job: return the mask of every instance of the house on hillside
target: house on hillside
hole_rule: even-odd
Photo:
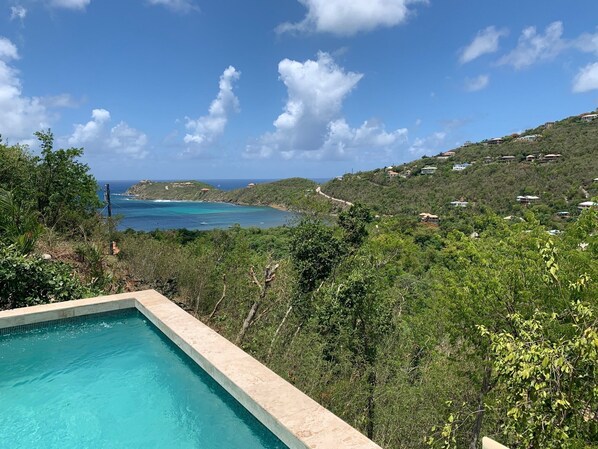
[[[428,213],[420,213],[419,215],[421,223],[425,223],[433,225],[438,225],[439,221],[439,216]]]
[[[464,208],[468,206],[468,202],[466,201],[452,201],[450,204],[451,206],[456,207],[462,207]]]
[[[537,202],[541,199],[537,196],[530,195],[527,195],[523,196],[517,196],[517,200],[520,204],[525,205],[532,204]]]
[[[587,114],[581,116],[581,120],[585,122],[590,122],[598,118],[598,114]]]
[[[553,127],[555,124],[555,122],[547,122],[543,125],[545,129],[549,129]]]
[[[211,190],[208,188],[202,188],[201,191],[203,193],[209,192]]]
[[[464,170],[471,165],[470,163],[466,162],[467,163],[454,164],[452,168],[453,171],[462,171]]]
[[[595,207],[598,207],[598,203],[596,202],[590,201],[586,201],[578,204],[578,208],[579,210],[583,210]]]
[[[532,154],[526,156],[526,162],[534,162],[536,160],[536,156]]]
[[[453,151],[442,152],[439,156],[436,157],[437,160],[446,160],[450,158],[451,157],[455,156],[456,153]]]
[[[502,138],[497,137],[497,138],[488,139],[487,144],[494,145],[498,145],[504,143],[504,139]]]
[[[507,155],[499,158],[499,162],[508,163],[515,162],[516,160],[515,156]]]
[[[399,173],[395,171],[391,170],[388,170],[386,173],[389,178],[394,178],[400,175],[399,174]]]
[[[561,218],[569,218],[570,216],[570,212],[566,211],[558,211],[556,215]]]
[[[540,161],[543,162],[554,162],[560,159],[561,158],[561,154],[547,154],[542,157]]]
[[[493,158],[490,156],[486,156],[485,158],[484,156],[483,162],[486,164],[492,163],[493,162]]]
[[[247,188],[250,188],[255,187],[256,184],[252,182],[251,184],[250,182],[247,186]]]
[[[462,145],[462,147],[467,147],[473,145],[473,142],[469,141],[465,141]]]
[[[435,166],[426,166],[421,169],[421,174],[424,175],[433,175],[436,173],[437,169],[437,167]]]
[[[535,134],[531,134],[533,135],[527,135],[518,137],[516,140],[522,142],[534,142],[541,138],[541,135]]]

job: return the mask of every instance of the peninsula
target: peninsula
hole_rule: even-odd
[[[300,212],[307,211],[326,213],[331,213],[340,206],[319,193],[317,183],[304,178],[291,178],[262,184],[249,184],[243,188],[227,191],[221,190],[209,184],[197,181],[154,181],[144,180],[132,186],[126,193],[139,199],[218,202],[234,203],[240,205],[267,206],[283,210]]]

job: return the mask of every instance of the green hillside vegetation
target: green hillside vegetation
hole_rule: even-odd
[[[333,211],[333,205],[322,196],[317,194],[316,189],[318,184],[313,181],[302,178],[291,178],[283,180],[252,185],[230,191],[222,191],[210,185],[196,181],[161,182],[143,181],[131,187],[127,193],[143,199],[183,200],[196,201],[227,202],[244,205],[256,205],[267,206],[296,211],[308,211],[326,213]]]
[[[387,449],[443,449],[480,448],[480,436],[489,435],[512,448],[598,449],[598,434],[594,420],[585,420],[582,410],[589,416],[598,410],[598,392],[595,387],[598,365],[597,291],[598,265],[598,210],[588,210],[561,235],[554,237],[528,213],[527,221],[510,224],[498,216],[484,213],[479,238],[410,223],[396,217],[383,217],[370,223],[372,216],[360,206],[341,213],[337,224],[305,219],[295,227],[263,230],[238,228],[206,232],[156,231],[151,233],[127,232],[121,236],[120,260],[140,288],[155,287]],[[256,284],[274,266],[277,274],[265,296]],[[245,324],[255,306],[247,329]]]
[[[387,449],[480,449],[482,435],[490,436],[511,448],[598,449],[598,263],[598,207],[576,212],[579,184],[594,168],[568,166],[571,159],[591,165],[598,123],[582,124],[570,118],[543,132],[544,141],[526,145],[511,141],[499,146],[474,145],[460,150],[454,159],[475,162],[474,157],[501,156],[508,148],[523,155],[551,140],[570,149],[559,149],[563,159],[551,164],[476,164],[460,173],[452,173],[450,160],[432,176],[417,176],[426,158],[396,169],[412,168],[412,178],[388,179],[384,169],[346,177],[344,181],[327,183],[327,188],[352,184],[345,199],[354,200],[360,186],[372,186],[372,194],[357,198],[377,207],[378,216],[361,203],[321,220],[305,214],[294,227],[194,231],[114,232],[97,214],[96,182],[79,160],[83,149],[53,150],[51,133],[39,133],[43,154],[34,157],[25,147],[0,144],[0,309],[73,299],[78,297],[155,288]],[[448,209],[440,227],[417,224],[418,198],[406,188],[394,199],[414,206],[390,212],[410,212],[409,216],[389,216],[373,192],[391,192],[412,184],[415,192],[434,192],[440,205],[447,180],[460,181],[462,189],[469,189],[467,180],[479,179],[479,186],[467,191],[485,188],[484,178],[476,171],[495,169],[486,179],[518,173],[520,168],[533,180],[570,193],[569,205],[576,216],[561,222],[563,232],[552,236],[543,221],[553,217],[547,203],[522,210],[525,220],[504,221],[500,198],[514,186],[495,184],[495,200],[488,189],[487,203],[464,209]],[[180,195],[169,199],[204,199],[182,195],[185,190],[219,200],[269,204],[281,203],[311,210],[331,208],[310,180],[292,179],[225,193],[192,181],[171,184],[144,182],[136,190]],[[108,256],[108,242],[115,240],[121,252]],[[514,194],[536,194],[546,201],[549,195],[533,190]],[[590,196],[595,191],[590,184],[583,186]],[[554,170],[552,178],[542,170]]]
[[[322,187],[322,191],[334,197],[366,204],[380,213],[416,215],[424,211],[442,216],[469,213],[465,211],[455,211],[450,202],[460,199],[469,202],[469,209],[475,211],[492,210],[503,215],[521,215],[524,209],[531,209],[546,223],[555,220],[554,213],[565,210],[576,216],[578,203],[598,195],[598,182],[592,182],[598,175],[598,120],[588,123],[583,122],[577,117],[570,117],[547,128],[543,126],[527,131],[521,135],[541,135],[536,142],[517,141],[515,136],[507,136],[502,144],[494,145],[482,142],[453,150],[456,154],[446,160],[440,160],[435,157],[424,157],[416,161],[392,167],[400,175],[392,178],[385,169],[349,174],[329,182]],[[523,207],[515,201],[518,195],[532,195],[540,197],[537,205]],[[432,175],[421,175],[421,168],[429,165],[437,167],[437,172]],[[561,154],[555,162],[539,162],[546,154]],[[452,171],[453,164],[472,163],[464,171]],[[499,162],[501,156],[515,156],[514,162]],[[528,155],[535,155],[535,162],[525,162]]]
[[[204,191],[201,189],[214,189],[212,185],[197,181],[182,181],[162,182],[143,180],[128,189],[127,194],[136,196],[140,199],[153,199],[176,200],[198,201],[203,199]]]

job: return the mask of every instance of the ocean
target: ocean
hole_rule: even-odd
[[[238,224],[242,227],[252,227],[267,228],[291,224],[297,218],[297,214],[268,207],[250,206],[242,206],[225,203],[217,203],[182,201],[146,200],[140,200],[124,195],[127,189],[139,180],[119,181],[109,181],[103,180],[98,182],[101,188],[98,193],[103,201],[103,190],[106,184],[110,185],[113,216],[119,216],[117,230],[124,230],[128,228],[141,231],[149,231],[159,229],[179,229],[183,228],[194,230],[225,229]],[[200,180],[223,190],[232,190],[247,186],[250,182],[259,183],[270,182],[275,180],[253,179],[218,179],[214,180]],[[106,216],[105,208],[102,214]],[[320,182],[326,180],[314,180]]]

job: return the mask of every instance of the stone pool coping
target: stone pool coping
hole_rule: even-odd
[[[106,296],[28,307],[0,312],[0,329],[130,308],[136,308],[200,366],[251,413],[291,449],[382,449],[348,424],[313,400],[245,352],[154,290]]]

